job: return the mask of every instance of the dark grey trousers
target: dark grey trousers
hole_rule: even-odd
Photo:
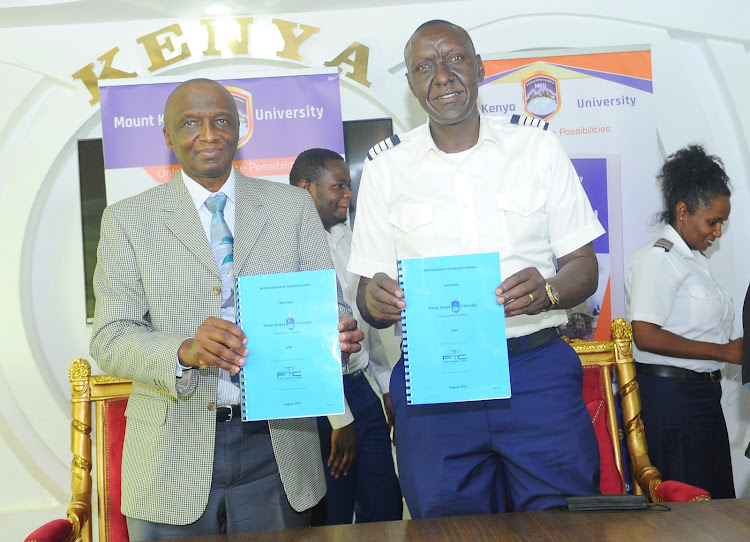
[[[136,542],[196,536],[304,527],[309,525],[309,516],[307,512],[298,513],[291,507],[284,492],[273,451],[267,422],[242,422],[238,417],[228,422],[217,423],[212,481],[208,502],[205,511],[196,522],[186,525],[173,525],[156,523],[127,517],[130,542]]]

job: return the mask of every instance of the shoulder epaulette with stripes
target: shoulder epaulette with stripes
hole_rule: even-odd
[[[662,248],[665,252],[669,252],[672,248],[674,245],[674,243],[665,238],[660,238],[655,242],[653,246],[656,248]]]
[[[369,161],[373,160],[375,156],[401,143],[401,141],[398,135],[394,134],[393,136],[387,138],[380,142],[375,145],[368,151],[366,156]]]
[[[549,127],[549,123],[541,119],[533,117],[523,116],[517,114],[511,115],[511,123],[514,124],[520,125],[537,127],[545,130]]]

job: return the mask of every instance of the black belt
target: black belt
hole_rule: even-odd
[[[721,371],[717,370],[712,372],[699,372],[678,367],[650,364],[635,362],[636,374],[641,374],[660,377],[696,381],[707,381],[717,383],[721,381]]]
[[[560,329],[556,327],[543,329],[525,336],[507,339],[508,356],[515,356],[542,346],[560,337]]]
[[[227,422],[231,420],[236,417],[240,417],[241,413],[240,404],[236,404],[232,405],[222,405],[216,407],[216,422]]]
[[[351,381],[355,380],[359,378],[364,374],[362,370],[361,369],[354,372],[355,373],[344,374],[343,377],[344,381]]]

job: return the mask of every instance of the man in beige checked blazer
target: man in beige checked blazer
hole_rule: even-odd
[[[181,84],[166,101],[164,132],[167,146],[174,151],[183,169],[169,182],[108,207],[103,216],[94,285],[97,300],[90,351],[103,370],[110,374],[134,380],[126,413],[127,422],[122,469],[122,512],[127,516],[131,541],[158,539],[303,526],[309,523],[306,511],[318,502],[326,490],[315,419],[271,420],[267,422],[241,422],[237,414],[238,390],[229,379],[244,363],[247,339],[232,319],[221,319],[222,281],[209,240],[211,213],[205,206],[206,198],[219,191],[227,196],[226,221],[233,233],[234,276],[332,268],[324,230],[309,193],[295,187],[242,176],[230,166],[237,147],[239,123],[236,105],[229,92],[216,82],[199,79]],[[358,350],[362,335],[352,318],[342,318],[340,340],[344,355]]]

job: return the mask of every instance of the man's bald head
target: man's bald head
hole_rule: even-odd
[[[217,191],[229,177],[239,138],[239,118],[236,103],[229,91],[217,82],[207,79],[194,79],[180,84],[172,93],[165,104],[163,133],[168,147],[173,150],[185,174],[212,192]]]
[[[415,31],[405,48],[406,77],[411,91],[430,118],[429,122],[431,134],[438,148],[446,152],[458,152],[472,146],[478,139],[480,117],[477,109],[478,89],[484,78],[484,67],[480,57],[475,51],[473,43],[467,32],[459,26],[443,20],[433,20],[423,24]]]

